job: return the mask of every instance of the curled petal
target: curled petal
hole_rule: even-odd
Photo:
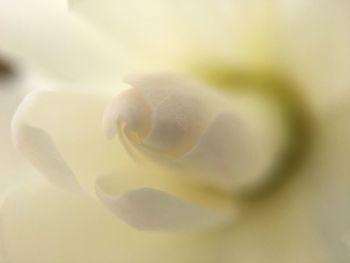
[[[115,160],[115,155],[125,161],[117,144],[106,139],[101,128],[102,113],[107,103],[105,99],[87,94],[50,90],[39,90],[28,95],[20,105],[13,119],[12,127],[13,141],[20,152],[43,174],[61,185],[78,184],[74,181],[79,181],[79,185],[94,195],[94,189],[96,174],[104,174],[114,171],[119,164]]]
[[[167,74],[155,74],[151,75],[141,76],[127,79],[127,82],[139,92],[144,100],[150,106],[152,113],[152,123],[149,134],[143,141],[144,145],[156,151],[162,152],[167,158],[174,159],[183,154],[193,147],[201,133],[208,124],[217,111],[221,108],[219,95],[213,91],[208,89],[201,84],[186,78]]]
[[[31,111],[31,107],[44,97],[50,96],[50,93],[40,92],[33,92],[22,102],[15,115],[12,122],[13,140],[16,147],[38,170],[47,176],[49,180],[61,186],[72,189],[78,189],[78,184],[71,169],[61,155],[50,135],[43,129],[34,125],[36,125],[30,117]]]
[[[121,93],[113,100],[105,113],[105,131],[108,137],[117,132],[121,140],[132,155],[138,159],[146,157],[171,168],[176,168],[183,174],[199,178],[223,188],[231,189],[258,185],[265,182],[274,166],[285,150],[288,139],[283,116],[274,103],[262,97],[251,95],[244,95],[220,94],[200,83],[178,76],[163,74],[154,74],[126,80],[133,87]]]
[[[133,89],[129,89],[121,92],[119,96],[115,97],[109,105],[105,113],[103,120],[103,126],[106,134],[109,139],[113,138],[117,131],[117,125],[121,126],[121,122],[127,122],[129,130],[138,131],[138,136],[144,137],[148,132],[150,125],[151,111],[149,107],[145,102],[137,91]],[[122,96],[122,100],[120,99]]]
[[[153,233],[137,230],[127,226],[97,202],[85,196],[73,194],[61,190],[42,180],[29,180],[9,193],[1,206],[0,229],[0,263],[41,263],[45,262],[60,263],[75,263],[79,261],[87,263],[94,263],[102,261],[106,263],[125,262],[143,262],[148,263],[161,261],[170,263],[206,261],[210,259],[214,260],[221,255],[223,248],[227,248],[229,252],[237,243],[228,242],[227,236],[235,236],[245,253],[245,246],[249,247],[250,242],[241,244],[241,240],[245,241],[247,234],[236,236],[230,229],[213,236],[212,232],[204,233]],[[258,235],[258,237],[270,237],[270,235]],[[226,262],[230,262],[231,255]],[[223,237],[222,233],[228,234]],[[40,247],[40,253],[37,252]]]
[[[130,225],[138,229],[145,230],[170,231],[192,230],[206,228],[218,225],[228,221],[232,217],[227,213],[220,212],[194,204],[184,200],[179,199],[165,192],[149,188],[142,188],[126,192],[118,196],[114,196],[109,194],[97,184],[97,194],[102,202],[106,204],[111,210],[115,214],[125,222]]]
[[[193,167],[200,172],[201,176],[207,176],[209,181],[223,186],[227,185],[237,187],[250,181],[254,181],[260,177],[261,168],[259,164],[261,157],[259,153],[263,154],[263,149],[256,149],[257,141],[251,141],[257,138],[253,136],[252,131],[246,128],[238,117],[229,112],[218,115],[200,137],[198,142],[191,151],[175,161],[180,166],[190,169]]]

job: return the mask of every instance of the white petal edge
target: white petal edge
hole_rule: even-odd
[[[216,211],[178,198],[168,193],[156,189],[148,188],[141,188],[128,191],[117,196],[110,195],[98,184],[96,184],[96,192],[101,201],[116,215],[127,224],[139,230],[172,232],[173,231],[196,231],[210,228],[227,223],[234,218],[232,214]]]
[[[15,114],[12,121],[13,142],[15,146],[33,165],[37,169],[43,174],[52,182],[62,187],[76,191],[80,188],[76,180],[73,172],[61,155],[50,135],[44,130],[32,123],[28,115],[30,111],[31,106],[36,103],[39,97],[47,95],[51,91],[36,91],[29,94],[20,105]]]

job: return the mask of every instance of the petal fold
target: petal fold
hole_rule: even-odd
[[[195,230],[216,226],[228,221],[231,217],[227,214],[215,211],[180,199],[165,192],[149,188],[143,188],[128,191],[118,196],[113,196],[104,191],[101,187],[97,186],[97,194],[102,202],[106,204],[111,210],[114,213],[126,223],[140,230],[165,231],[172,231]]]
[[[236,190],[254,190],[264,183],[268,183],[272,174],[284,155],[288,150],[289,139],[288,120],[285,116],[283,110],[272,100],[260,95],[238,93],[232,94],[218,93],[214,89],[204,84],[182,76],[167,74],[151,74],[132,78],[127,80],[132,87],[116,96],[111,102],[104,115],[104,126],[107,137],[111,138],[117,133],[130,154],[137,160],[153,161],[178,172],[229,191]]]
[[[119,151],[116,143],[108,141],[104,135],[101,126],[103,110],[107,103],[106,99],[87,94],[52,90],[40,90],[31,93],[25,98],[19,107],[13,119],[12,128],[14,142],[17,147],[34,166],[53,181],[69,188],[75,188],[78,182],[85,189],[94,194],[94,188],[96,176],[114,171],[118,164],[115,160],[122,159],[124,155]]]
[[[31,109],[32,106],[38,103],[37,101],[41,100],[49,94],[44,92],[33,92],[25,98],[25,99],[17,110],[13,119],[12,126],[14,144],[19,151],[42,173],[52,182],[63,187],[78,190],[78,185],[73,172],[61,155],[50,135],[46,131],[39,127],[35,127],[35,121],[33,124],[33,119],[30,119]]]

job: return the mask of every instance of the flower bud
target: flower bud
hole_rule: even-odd
[[[136,157],[149,158],[176,171],[180,175],[196,178],[201,181],[224,189],[237,190],[253,187],[264,183],[269,177],[281,153],[285,150],[287,141],[284,122],[280,112],[273,102],[251,94],[247,95],[231,94],[224,95],[202,84],[187,79],[169,75],[150,75],[128,80],[131,88],[123,91],[113,100],[105,112],[104,125],[107,136],[111,138],[117,133],[130,153]]]

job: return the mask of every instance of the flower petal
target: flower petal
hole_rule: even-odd
[[[61,80],[89,83],[93,81],[102,81],[106,82],[116,78],[116,74],[120,74],[123,67],[121,61],[127,62],[128,61],[115,53],[115,49],[110,47],[107,41],[101,38],[99,34],[89,29],[78,19],[71,16],[67,13],[65,1],[59,0],[50,1],[40,0],[2,0],[0,3],[0,21],[1,49],[8,52],[23,61],[28,62],[44,70],[52,76]]]
[[[22,103],[13,121],[14,139],[17,146],[36,167],[52,181],[70,188],[76,188],[77,183],[96,198],[95,183],[105,177],[111,178],[107,185],[119,193],[135,188],[154,187],[189,200],[210,205],[214,207],[222,207],[226,211],[231,205],[231,201],[221,197],[213,195],[202,189],[198,189],[183,177],[175,176],[170,170],[162,170],[155,166],[145,166],[134,162],[118,140],[108,140],[103,133],[102,124],[102,118],[104,109],[107,104],[107,100],[89,95],[77,93],[50,91],[38,91],[29,95]]]
[[[92,263],[101,262],[107,263],[124,262],[146,263],[157,262],[168,262],[172,263],[185,262],[214,262],[221,252],[226,240],[219,240],[211,234],[199,233],[188,234],[184,233],[155,233],[136,230],[127,226],[97,202],[83,195],[76,195],[66,191],[62,191],[43,180],[30,180],[23,183],[9,193],[1,206],[0,229],[0,259],[6,258],[4,263],[36,263],[40,262],[63,263],[74,263],[79,262]]]
[[[8,194],[1,208],[0,240],[2,248],[0,256],[6,256],[11,263],[36,263],[41,262],[64,263],[74,263],[79,262],[94,263],[102,260],[107,263],[122,262],[148,263],[155,262],[167,262],[171,263],[186,262],[217,262],[218,258],[222,263],[241,262],[259,263],[300,262],[327,262],[327,254],[320,243],[319,227],[314,220],[307,197],[312,196],[308,187],[303,188],[298,185],[291,192],[282,191],[280,195],[268,200],[250,210],[251,213],[242,220],[236,221],[234,226],[230,226],[215,231],[188,233],[156,233],[144,231],[138,231],[117,220],[114,215],[86,196],[72,194],[66,191],[62,191],[42,180],[25,182]]]
[[[50,136],[42,129],[31,126],[24,123],[20,123],[15,119],[14,130],[14,135],[16,147],[30,162],[52,182],[63,187],[74,189],[78,188],[77,182],[75,180],[74,174],[61,155]]]
[[[349,72],[350,62],[350,31],[348,30],[350,26],[350,5],[348,1],[342,1],[312,0],[308,1],[300,0],[292,1],[284,0],[279,3],[280,16],[278,21],[281,35],[281,48],[283,63],[294,77],[301,82],[304,94],[309,95],[310,99],[323,107],[329,105],[333,106],[338,103],[342,96],[349,93],[350,76]]]
[[[10,65],[12,75],[2,78],[0,76],[0,194],[13,184],[28,173],[23,172],[23,169],[27,168],[23,161],[23,160],[15,149],[11,139],[11,120],[22,98],[31,90],[46,83],[43,79],[39,78],[35,73],[30,71],[26,68],[21,68],[17,65],[12,64],[12,61]],[[5,65],[11,61],[5,61]],[[0,60],[2,60],[1,56]]]
[[[258,129],[249,129],[241,119],[234,112],[223,112],[216,117],[205,130],[200,137],[198,142],[190,152],[175,161],[179,166],[193,169],[202,176],[207,177],[208,180],[223,187],[238,189],[249,187],[253,188],[265,181],[272,169],[273,164],[278,163],[278,159],[274,160],[278,154],[274,153],[269,153],[268,150],[275,151],[274,147],[266,141],[260,141],[258,136],[253,133]]]
[[[103,134],[101,124],[103,110],[107,102],[104,99],[85,94],[43,90],[31,93],[24,100],[20,106],[13,120],[13,138],[17,147],[32,163],[36,167],[53,181],[61,185],[65,185],[71,188],[76,188],[76,178],[72,175],[75,174],[80,184],[85,188],[89,189],[89,185],[91,185],[91,192],[94,192],[94,180],[96,174],[102,174],[111,172],[117,166],[113,160],[119,157],[114,155],[118,152],[118,146],[112,142],[108,142]]]
[[[270,175],[279,164],[282,155],[288,150],[289,136],[287,125],[288,120],[283,114],[283,110],[278,107],[275,102],[259,95],[243,94],[221,94],[201,83],[179,76],[164,74],[153,74],[127,80],[132,87],[117,95],[111,102],[104,115],[104,124],[106,135],[111,138],[117,134],[128,150],[135,159],[142,160],[148,159],[177,170],[179,174],[185,174],[189,177],[193,177],[227,190],[245,190],[250,187],[254,189],[261,185],[270,181]]]
[[[257,53],[264,54],[268,53],[264,42],[269,31],[265,21],[266,6],[255,1],[246,5],[241,1],[203,1],[199,7],[197,1],[133,1],[124,1],[106,0],[102,1],[86,0],[82,1],[70,0],[69,4],[71,9],[93,24],[116,43],[128,48],[141,59],[148,58],[147,65],[154,64],[152,70],[159,69],[159,66],[174,66],[174,64],[186,62],[194,58],[205,61],[213,59],[236,65],[251,63],[250,58],[254,57]],[[256,52],[262,48],[265,52]],[[191,61],[192,64],[199,61]]]
[[[120,218],[128,224],[138,229],[143,230],[173,231],[180,230],[192,230],[212,227],[229,221],[231,216],[179,199],[165,192],[149,188],[143,188],[129,191],[119,196],[113,196],[108,194],[99,186],[97,186],[97,193],[100,199]]]
[[[18,85],[12,83],[12,85],[8,85],[2,81],[0,81],[0,196],[8,183],[14,175],[20,162],[20,158],[14,149],[11,140],[11,131],[10,127],[11,119],[16,107],[20,100],[21,95],[21,91]]]
[[[71,194],[56,188],[46,182],[32,180],[26,182],[9,192],[1,206],[0,234],[0,261],[4,257],[4,262],[18,263],[51,262],[55,263],[64,262],[68,263],[79,262],[97,262],[101,260],[110,263],[119,261],[118,245],[114,241],[118,236],[110,226],[113,225],[113,219],[106,217],[101,208],[85,196]]]
[[[321,232],[325,239],[325,246],[330,256],[332,262],[348,262],[350,259],[350,229],[349,225],[350,215],[350,209],[349,205],[350,199],[350,192],[349,187],[350,179],[349,175],[350,167],[350,108],[349,97],[344,97],[341,103],[334,107],[332,112],[323,116],[323,122],[320,131],[321,136],[318,141],[318,151],[309,175],[317,179],[317,184],[314,183],[313,191],[312,195],[314,204],[313,208],[315,220],[321,227]]]

